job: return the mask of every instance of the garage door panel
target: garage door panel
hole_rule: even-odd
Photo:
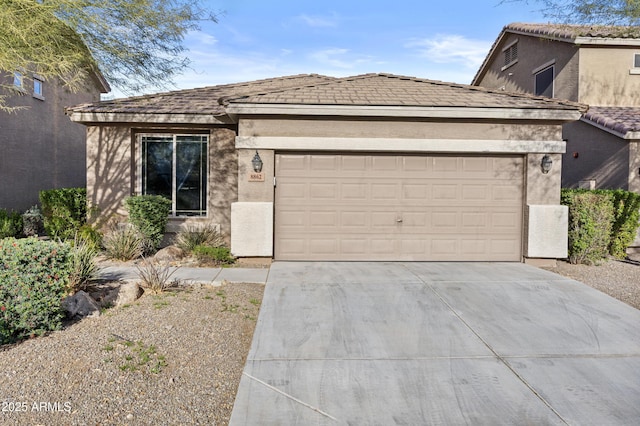
[[[484,157],[373,155],[277,154],[276,160],[275,241],[275,259],[300,260],[486,260],[521,261],[523,157]]]

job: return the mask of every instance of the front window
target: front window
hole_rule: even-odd
[[[535,95],[549,97],[553,97],[554,66],[550,66],[535,74]]]
[[[141,193],[145,195],[161,195],[172,201],[172,216],[207,216],[207,181],[208,135],[141,135]]]

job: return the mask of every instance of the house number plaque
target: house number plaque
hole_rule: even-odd
[[[260,173],[255,172],[251,172],[250,174],[249,172],[249,177],[248,181],[251,182],[264,182],[265,180],[265,176],[263,172],[258,172]]]

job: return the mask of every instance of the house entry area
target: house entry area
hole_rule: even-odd
[[[524,163],[522,156],[385,155],[381,154],[321,153],[281,153],[276,155],[274,258],[278,260],[310,260],[449,261],[522,261]]]

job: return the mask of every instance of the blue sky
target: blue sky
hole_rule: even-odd
[[[296,1],[274,0],[210,0],[206,3],[213,10],[220,11],[219,22],[204,24],[201,31],[189,33],[185,39],[192,68],[176,78],[177,87],[182,89],[303,73],[316,73],[339,77],[374,72],[385,72],[460,83],[469,83],[503,26],[511,22],[545,22],[535,5],[523,2],[499,4],[499,0],[427,1],[410,1],[406,0],[361,2],[352,0]]]

